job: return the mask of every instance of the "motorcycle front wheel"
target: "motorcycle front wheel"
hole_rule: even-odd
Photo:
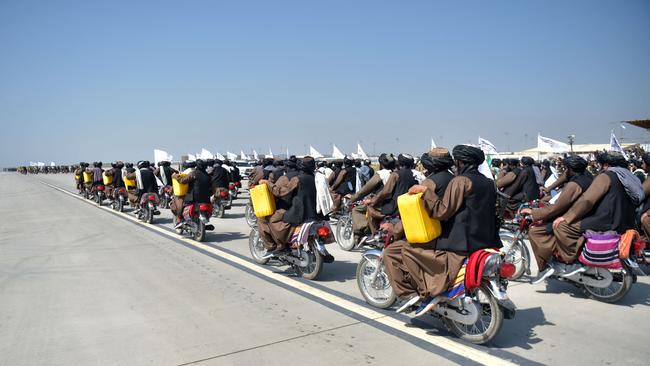
[[[223,218],[225,213],[225,210],[223,204],[220,202],[214,204],[213,215],[215,217],[219,218]]]
[[[100,194],[96,194],[95,197],[95,201],[98,206],[101,206],[102,205],[102,201],[103,201]]]
[[[396,300],[396,295],[390,284],[388,277],[380,257],[374,254],[365,254],[357,266],[356,275],[357,284],[360,291],[367,303],[374,307],[386,309],[392,306]]]
[[[340,248],[346,251],[350,251],[355,248],[356,244],[356,238],[353,230],[351,217],[349,215],[341,216],[336,226],[336,241]]]
[[[515,273],[509,280],[519,280],[529,268],[530,264],[530,260],[527,254],[527,250],[523,241],[517,239],[513,234],[507,233],[501,233],[500,236],[502,242],[504,242],[504,248],[501,249],[505,251],[505,261],[511,263],[515,266]]]
[[[611,284],[607,287],[603,288],[595,287],[584,285],[584,290],[588,297],[606,303],[614,303],[622,299],[629,291],[634,282],[634,278],[630,271],[625,268],[620,269],[622,270],[610,271],[613,277]],[[608,269],[602,268],[597,268],[595,272],[604,271],[609,271]]]
[[[267,251],[264,246],[263,241],[257,229],[253,228],[249,235],[249,248],[253,259],[256,263],[264,265],[269,262],[269,258],[265,258]]]
[[[202,242],[205,238],[205,232],[206,232],[205,228],[205,224],[199,219],[195,219],[195,230],[193,234],[193,239],[199,242]]]
[[[469,325],[456,322],[448,318],[443,318],[445,325],[455,334],[462,339],[475,344],[484,344],[490,342],[499,332],[503,322],[503,311],[499,306],[497,301],[485,285],[481,285],[479,288],[467,293],[479,307],[481,311],[479,318],[476,323]]]
[[[251,201],[246,205],[245,212],[245,218],[247,223],[249,227],[255,227],[257,223],[257,218],[254,212]]]

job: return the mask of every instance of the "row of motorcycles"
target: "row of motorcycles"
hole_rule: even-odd
[[[228,190],[223,190],[213,197],[210,204],[188,205],[184,206],[181,220],[175,216],[173,223],[174,231],[180,235],[186,235],[198,241],[203,241],[207,232],[215,229],[209,222],[210,217],[223,218],[226,210],[230,209],[233,201],[238,196],[241,182],[234,182],[229,184]],[[130,205],[128,192],[125,187],[114,188],[110,185],[102,184],[79,184],[78,189],[79,194],[85,198],[92,201],[101,207],[107,199],[109,205],[114,211],[124,212],[126,206]],[[168,209],[171,203],[173,195],[172,185],[159,186],[159,193],[144,193],[140,200],[140,207],[134,207],[134,213],[139,220],[152,224],[155,216],[161,215],[159,209]]]

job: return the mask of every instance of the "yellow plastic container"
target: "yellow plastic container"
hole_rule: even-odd
[[[128,190],[132,189],[136,187],[136,183],[135,179],[129,179],[125,177],[123,177],[123,181],[125,185],[127,190]]]
[[[113,181],[113,176],[107,176],[104,171],[102,174],[102,176],[104,185],[111,185]]]
[[[251,199],[254,212],[257,217],[264,217],[272,215],[276,211],[275,201],[274,197],[266,184],[259,184],[249,190]]]
[[[92,183],[92,173],[86,172],[84,170],[83,175],[84,183],[88,184]]]
[[[75,175],[75,180],[78,181],[82,178],[81,177],[80,175]]]
[[[173,192],[175,196],[183,196],[187,194],[189,187],[190,186],[186,183],[181,183],[176,180],[177,179],[172,179],[172,184]],[[187,174],[180,173],[179,175],[182,176],[186,176]]]
[[[398,197],[397,203],[401,218],[407,241],[411,244],[422,244],[430,242],[440,236],[441,232],[441,225],[439,221],[431,218],[426,211],[422,198],[422,193],[411,195],[407,193]]]

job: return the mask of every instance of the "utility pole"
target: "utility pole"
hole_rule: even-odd
[[[572,155],[573,153],[573,146],[575,139],[575,135],[569,135],[568,138],[569,143],[570,145]]]

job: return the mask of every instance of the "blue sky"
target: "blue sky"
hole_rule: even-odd
[[[621,130],[616,121],[650,117],[650,1],[198,1],[57,1],[1,0],[0,11],[0,167],[38,160],[62,162],[150,158],[154,148],[162,148],[176,156],[206,148],[212,151],[269,150],[302,153],[310,143],[324,153],[331,151],[331,142],[350,153],[361,140],[366,150],[422,153],[432,137],[442,146],[470,141],[475,143],[478,135],[491,140],[501,150],[534,146],[536,133],[563,140],[570,134],[577,135],[577,143],[607,142],[611,128],[625,140],[648,140],[648,134],[635,127]]]

